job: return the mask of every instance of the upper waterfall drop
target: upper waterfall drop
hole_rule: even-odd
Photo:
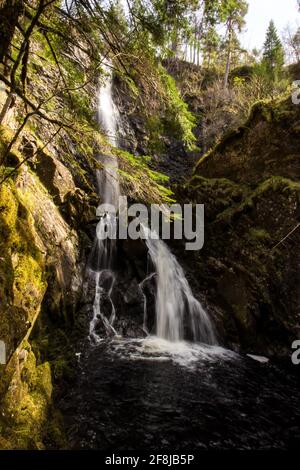
[[[110,144],[117,148],[119,139],[118,134],[120,119],[119,111],[113,100],[113,76],[110,61],[104,60],[103,68],[107,76],[104,84],[100,88],[98,96],[98,121]],[[116,156],[112,155],[100,155],[98,158],[103,165],[103,169],[97,169],[98,190],[103,202],[117,207],[120,194],[120,190],[118,170],[118,160]]]
[[[109,227],[111,234],[116,228],[117,222],[115,214],[110,213],[104,205],[118,206],[120,191],[118,167],[118,160],[112,150],[106,154],[102,153],[97,156],[98,161],[101,165],[101,168],[97,168],[96,173],[99,194],[103,207],[97,209],[97,214],[100,218],[97,228],[93,249],[90,258],[92,270],[96,272],[100,272],[104,269],[112,269],[113,260],[116,246],[116,241],[103,236]],[[113,100],[113,76],[110,62],[105,59],[103,63],[103,67],[105,74],[104,83],[100,86],[98,94],[98,106],[97,113],[99,125],[107,137],[110,144],[115,147],[118,145],[118,133],[120,118],[119,112]]]

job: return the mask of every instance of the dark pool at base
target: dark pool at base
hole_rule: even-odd
[[[80,358],[77,381],[61,400],[60,407],[64,417],[70,449],[127,450],[158,450],[247,449],[283,449],[300,447],[300,424],[299,369],[295,366],[288,366],[258,363],[249,358],[205,360],[195,363],[192,370],[171,361],[143,360],[134,360],[114,354],[107,341],[96,347],[87,346]]]

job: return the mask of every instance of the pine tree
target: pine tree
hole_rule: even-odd
[[[264,44],[263,59],[263,64],[269,79],[274,82],[278,81],[281,78],[283,69],[284,61],[284,52],[282,44],[279,37],[273,20],[272,19],[267,30],[266,39]]]

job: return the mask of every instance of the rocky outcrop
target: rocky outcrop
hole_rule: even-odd
[[[299,254],[295,247],[299,241],[300,185],[297,181],[299,177],[299,143],[298,128],[300,117],[300,108],[286,101],[275,105],[259,104],[255,106],[246,126],[222,140],[220,144],[200,160],[189,183],[178,189],[178,197],[183,201],[205,204],[206,220],[205,234],[206,238],[204,249],[199,252],[191,252],[183,254],[183,261],[193,280],[195,288],[205,294],[207,305],[215,319],[222,343],[250,352],[265,354],[288,355],[291,351],[291,344],[300,334],[299,311]]]
[[[45,150],[38,150],[37,144],[33,138],[29,139],[23,136],[22,142],[20,148],[21,153],[28,159],[30,166],[37,175],[52,197],[56,205],[60,205],[64,202],[66,194],[74,194],[76,187],[71,172],[56,158],[49,152]]]
[[[207,153],[197,164],[196,172],[204,177],[212,178],[227,178],[240,183],[255,184],[269,177],[278,175],[295,180],[299,179],[300,169],[299,155],[300,141],[300,117],[298,107],[292,104],[290,98],[277,105],[260,102],[253,106],[248,122],[243,126],[225,136],[213,151]]]
[[[2,185],[0,192],[0,203],[1,259],[0,266],[1,288],[0,323],[1,339],[6,345],[7,364],[4,376],[1,377],[1,418],[3,430],[3,440],[7,439],[13,447],[34,447],[35,437],[31,434],[36,426],[40,429],[43,421],[39,419],[41,413],[47,418],[47,405],[51,398],[51,370],[45,363],[38,365],[28,340],[38,318],[45,298],[52,304],[49,312],[59,311],[59,315],[63,315],[63,306],[75,305],[80,283],[80,270],[78,264],[78,237],[66,224],[46,189],[28,167],[24,166],[15,179]],[[39,397],[45,381],[49,384],[44,398],[41,402]],[[34,393],[31,397],[31,388],[39,387],[36,401]],[[48,273],[51,268],[55,274],[51,283]],[[30,378],[26,375],[30,368]],[[36,443],[37,447],[43,444]]]
[[[179,182],[192,173],[191,169],[196,161],[193,149],[197,140],[191,130],[196,127],[196,122],[191,124],[194,119],[173,80],[161,66],[151,64],[151,77],[145,82],[144,71],[141,77],[135,77],[135,85],[119,75],[115,75],[115,94],[114,99],[120,111],[122,123],[120,130],[121,138],[121,147],[136,155],[148,156],[150,167],[168,176],[171,182]],[[187,146],[185,132],[192,141]]]
[[[98,199],[95,193],[95,154],[102,141],[95,122],[97,79],[89,80],[86,87],[77,89],[72,94],[57,90],[63,75],[64,87],[75,87],[91,64],[88,55],[68,43],[63,48],[64,55],[58,68],[53,55],[53,50],[40,34],[30,41],[30,52],[26,80],[26,97],[34,103],[43,103],[43,114],[54,117],[53,121],[32,112],[18,96],[12,96],[8,103],[9,87],[2,86],[0,92],[0,104],[9,103],[0,130],[0,339],[6,346],[6,364],[0,364],[0,448],[25,449],[60,448],[64,446],[63,426],[54,402],[63,382],[73,373],[72,362],[76,356],[74,351],[78,305],[82,295],[82,287],[85,264],[94,235],[94,226],[89,222],[94,218]],[[8,152],[9,143],[13,144]]]

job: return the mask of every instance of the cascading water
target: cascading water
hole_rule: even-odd
[[[109,62],[104,62],[104,69],[107,74],[106,82],[100,89],[98,99],[98,120],[108,140],[114,147],[118,147],[118,125],[120,121],[120,118],[118,109],[114,103],[112,94],[113,86],[111,67]],[[99,158],[100,163],[103,165],[103,169],[97,170],[98,190],[101,197],[104,203],[117,206],[120,193],[118,170],[118,159],[113,155],[101,155]]]
[[[147,322],[147,298],[143,291],[144,284],[156,275],[156,333],[157,337],[170,342],[178,342],[187,338],[195,342],[199,342],[211,345],[217,343],[212,324],[207,314],[193,295],[191,289],[180,265],[165,243],[147,228],[143,227],[144,233],[149,254],[156,271],[139,284],[144,300],[144,309],[143,330],[148,335]],[[100,220],[97,227],[97,234],[91,256],[91,266],[95,281],[95,296],[93,308],[93,316],[90,326],[90,338],[97,344],[101,339],[96,331],[100,321],[104,326],[108,335],[117,335],[114,325],[116,313],[111,295],[116,279],[113,267],[116,248],[116,241],[103,235],[108,231],[112,232],[116,230],[117,221],[115,216],[104,210],[102,214],[98,213]],[[113,147],[118,145],[118,130],[120,118],[118,110],[114,103],[112,93],[112,76],[110,64],[105,62],[105,70],[107,74],[106,83],[100,88],[98,114],[99,123]],[[120,193],[118,171],[118,159],[112,154],[110,155],[100,155],[99,160],[103,168],[97,170],[97,176],[99,195],[103,203],[117,207]],[[106,300],[106,313],[102,312],[102,304]]]
[[[144,227],[146,238],[146,242],[151,259],[156,269],[157,275],[156,318],[156,332],[158,337],[174,342],[183,340],[188,336],[195,342],[200,342],[211,345],[217,344],[213,326],[207,314],[199,302],[193,295],[190,287],[182,269],[175,257],[170,251],[165,243],[149,230]]]
[[[90,260],[91,269],[94,274],[95,284],[95,296],[93,308],[93,317],[90,323],[90,339],[97,344],[101,339],[95,330],[101,320],[108,334],[116,334],[113,324],[115,319],[115,308],[111,296],[115,280],[115,276],[113,270],[113,263],[115,255],[116,245],[115,239],[103,235],[108,231],[111,233],[115,231],[117,222],[115,215],[106,210],[102,213],[96,212],[100,219],[97,228],[97,232]],[[104,62],[104,69],[107,75],[106,83],[100,87],[98,99],[98,121],[107,138],[111,145],[116,147],[118,144],[118,133],[119,113],[117,108],[114,103],[112,95],[112,74],[109,62]],[[120,193],[118,173],[118,160],[113,154],[109,155],[98,155],[98,160],[102,167],[101,169],[97,169],[98,192],[103,205],[110,205],[117,206]],[[101,302],[104,297],[106,297],[111,307],[111,313],[109,319],[102,313]]]

